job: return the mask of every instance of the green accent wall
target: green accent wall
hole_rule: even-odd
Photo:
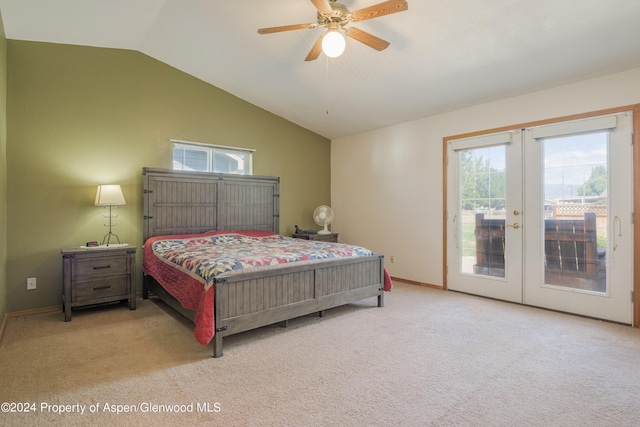
[[[6,94],[7,46],[2,18],[0,13],[0,324],[1,326],[7,312],[7,269],[6,264],[7,260],[6,207],[7,202],[6,197],[6,172],[7,168],[6,153],[7,129],[7,113],[6,102],[7,98]]]
[[[6,60],[7,70],[6,206],[7,212],[6,259],[6,305],[9,312],[57,306],[61,304],[62,274],[60,248],[81,245],[90,240],[101,240],[106,232],[104,209],[93,206],[97,184],[121,184],[127,204],[118,208],[114,231],[122,240],[140,247],[142,243],[142,167],[171,168],[171,139],[175,139],[255,149],[253,167],[255,175],[280,176],[280,233],[291,234],[296,223],[304,228],[313,228],[312,213],[316,205],[330,203],[330,141],[200,80],[136,51],[8,40]],[[27,277],[37,277],[37,289],[26,291]],[[138,258],[138,289],[142,280],[140,248]]]

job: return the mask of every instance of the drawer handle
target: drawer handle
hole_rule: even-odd
[[[94,266],[93,268],[94,270],[101,269],[107,269],[111,267],[111,265],[106,265],[102,266]]]
[[[95,290],[109,289],[112,286],[110,285],[107,285],[103,286],[98,286],[92,288]]]

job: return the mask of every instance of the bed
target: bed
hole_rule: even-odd
[[[335,245],[337,251],[346,250],[342,245],[279,236],[279,178],[177,171],[161,169],[143,168],[143,268],[144,272],[143,297],[148,298],[151,293],[194,322],[194,336],[202,344],[213,343],[213,357],[221,357],[223,353],[223,337],[314,313],[322,316],[325,310],[369,298],[377,298],[377,306],[384,306],[384,292],[393,286],[384,268],[384,255],[365,252],[343,256],[328,255],[315,257],[304,256],[294,262],[282,262],[282,258],[268,261],[266,266],[251,265],[247,268],[208,269],[204,274],[196,274],[194,270],[204,270],[187,261],[175,268],[168,268],[178,256],[173,252],[175,245],[188,247],[198,242],[211,246],[219,241],[236,243],[276,241],[280,246],[309,244]],[[332,248],[313,246],[313,254]],[[151,260],[164,251],[165,259]],[[349,246],[350,250],[359,251],[364,248]],[[251,264],[245,260],[239,264]]]

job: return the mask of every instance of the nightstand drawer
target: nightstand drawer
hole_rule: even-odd
[[[63,302],[64,320],[68,322],[72,316],[72,308],[80,307],[112,302],[128,300],[130,309],[135,311],[136,305],[136,248],[125,244],[109,247],[79,247],[65,248],[61,249],[63,264]]]
[[[108,279],[94,280],[90,282],[80,283],[76,283],[75,287],[73,290],[73,301],[90,300],[119,295],[124,299],[128,298],[128,288],[129,278],[126,274],[122,276],[112,277]]]
[[[103,257],[79,258],[76,262],[76,277],[88,276],[95,278],[117,275],[127,273],[127,264],[128,260],[126,256],[101,256]]]

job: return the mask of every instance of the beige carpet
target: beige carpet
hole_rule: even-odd
[[[377,308],[374,299],[329,311],[325,318],[310,316],[290,321],[288,328],[270,327],[226,338],[223,358],[210,358],[211,347],[201,347],[193,338],[190,326],[161,303],[141,299],[134,312],[122,305],[75,311],[71,322],[65,324],[62,312],[10,319],[0,346],[0,402],[14,403],[8,409],[36,409],[29,413],[0,412],[0,425],[108,425],[340,426],[640,426],[640,330],[614,324],[453,293],[397,283],[393,291],[386,295],[386,307]],[[85,413],[55,414],[56,410],[81,410]],[[142,412],[114,413],[137,409]]]

